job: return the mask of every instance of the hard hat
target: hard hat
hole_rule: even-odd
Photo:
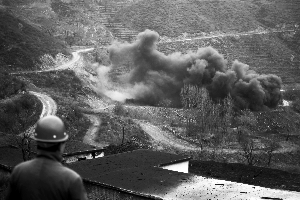
[[[50,115],[40,119],[37,123],[36,130],[35,128],[35,133],[33,137],[36,141],[45,142],[49,142],[53,143],[62,142],[67,140],[69,136],[67,135],[65,131],[65,126],[63,122],[59,117],[51,115]]]

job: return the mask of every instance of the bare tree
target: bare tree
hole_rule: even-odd
[[[272,141],[271,140],[268,144],[267,142],[266,151],[268,157],[267,158],[267,165],[270,166],[271,164],[272,159],[274,155],[274,151],[277,149],[277,145],[276,142]]]
[[[282,125],[286,134],[286,140],[287,142],[294,133],[297,129],[295,122],[293,118],[292,113],[290,109],[285,110],[287,111],[286,115],[283,115],[282,121],[283,125]]]
[[[237,127],[237,140],[240,145],[242,150],[241,154],[245,159],[248,165],[252,165],[251,166],[255,164],[257,160],[255,160],[255,145],[254,140],[250,138],[253,134],[255,132],[255,128],[257,123],[257,118],[254,113],[249,110],[243,110],[239,116],[238,115],[236,119]]]
[[[224,142],[224,141],[228,136],[228,127],[230,127],[232,123],[233,111],[233,101],[230,96],[228,97],[227,97],[221,102],[220,111],[220,116],[218,122],[218,127],[220,127],[221,139],[222,141],[220,142]]]
[[[227,98],[220,102],[214,102],[209,96],[208,91],[204,88],[200,88],[197,86],[188,85],[184,85],[181,91],[181,100],[183,105],[185,109],[186,127],[188,137],[189,136],[194,136],[195,132],[200,141],[201,141],[211,135],[210,139],[220,138],[219,136],[217,137],[215,136],[220,134],[224,135],[227,133],[227,129],[230,125],[230,122],[232,114],[232,103],[231,98]],[[212,143],[209,141],[202,141],[205,143]],[[222,139],[217,141],[222,141]]]
[[[236,120],[238,135],[244,134],[248,135],[252,135],[254,133],[257,123],[257,118],[253,112],[249,110],[245,110],[241,111],[241,114],[236,117]]]
[[[240,146],[241,144],[242,151],[241,155],[245,158],[248,165],[253,166],[256,162],[255,158],[256,158],[254,150],[255,150],[255,144],[253,140],[249,138],[241,137],[239,139]]]
[[[32,158],[31,141],[32,141],[31,137],[31,133],[27,131],[28,132],[23,133],[21,137],[22,138],[16,138],[16,143],[17,141],[18,146],[21,150],[22,152],[22,156],[24,161],[29,160]]]

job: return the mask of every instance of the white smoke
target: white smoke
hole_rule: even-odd
[[[108,75],[112,68],[111,66],[105,66],[101,65],[93,64],[93,67],[96,68],[97,78],[97,82],[96,87],[97,87],[96,91],[101,94],[106,96],[110,98],[111,100],[121,102],[125,102],[126,99],[130,99],[134,97],[127,91],[131,89],[129,89],[125,87],[116,86],[116,84],[115,84],[110,80]]]

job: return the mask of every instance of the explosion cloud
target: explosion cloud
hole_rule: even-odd
[[[249,69],[249,66],[236,60],[229,69],[227,66],[227,62],[221,54],[216,50],[211,47],[199,48],[197,52],[191,52],[184,54],[178,52],[167,55],[157,50],[156,43],[159,38],[158,33],[150,30],[146,30],[138,35],[136,41],[132,43],[123,43],[115,42],[108,48],[113,69],[130,63],[130,71],[122,76],[123,86],[122,93],[126,98],[130,97],[138,102],[149,105],[157,105],[168,102],[172,106],[181,106],[180,97],[180,91],[184,84],[189,84],[196,85],[200,87],[206,87],[211,97],[215,100],[222,99],[229,95],[234,99],[236,106],[242,109],[248,108],[254,110],[261,110],[267,107],[276,107],[281,99],[281,94],[280,90],[282,82],[278,76],[274,75],[260,75]]]

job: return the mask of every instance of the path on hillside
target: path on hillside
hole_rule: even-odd
[[[253,31],[237,33],[228,33],[212,35],[196,37],[192,38],[177,39],[175,38],[168,38],[164,40],[159,41],[158,44],[161,43],[167,43],[180,42],[197,40],[206,39],[216,38],[227,37],[235,37],[251,35],[257,35],[275,33],[289,32],[293,32],[296,30],[274,30],[272,31],[268,30],[265,30],[261,31]]]
[[[109,113],[113,111],[114,105],[109,105],[100,99],[94,98],[87,98],[89,99],[85,99],[85,103],[87,103],[92,109],[84,112],[86,117],[90,120],[91,124],[83,139],[84,143],[99,147],[100,148],[104,148],[102,147],[108,146],[108,144],[104,142],[97,142],[95,141],[101,125],[102,121],[99,115],[98,117],[99,112],[100,113]]]
[[[41,70],[32,71],[28,71],[14,72],[10,74],[19,74],[36,73],[40,73],[52,71],[58,71],[62,70],[71,69],[74,67],[75,63],[79,61],[81,57],[80,54],[81,53],[88,52],[94,50],[94,48],[87,48],[89,49],[84,49],[73,52],[72,53],[72,59],[65,63],[57,67],[49,69]]]
[[[33,91],[29,91],[29,93],[35,95],[41,102],[43,106],[42,111],[40,115],[40,118],[50,115],[55,115],[57,111],[57,105],[55,101],[48,95],[46,94]],[[78,50],[78,51],[72,53],[73,56],[71,60],[61,65],[56,68],[48,70],[33,71],[27,72],[23,72],[11,73],[13,74],[32,73],[41,73],[47,71],[63,70],[65,69],[72,68],[76,62],[78,62],[80,59],[80,53],[85,52],[87,52],[93,50],[93,48],[89,48],[89,49]],[[32,135],[36,126],[36,124],[27,129],[25,132],[26,133]],[[25,133],[21,133],[20,136],[23,134]]]
[[[152,138],[152,143],[156,146],[165,146],[178,149],[178,150],[189,151],[198,151],[202,149],[183,140],[178,139],[178,138],[170,133],[162,130],[162,129],[148,122],[141,120],[139,120],[135,119],[134,122],[140,125],[143,130]]]
[[[55,101],[49,96],[46,94],[36,92],[32,91],[30,91],[28,92],[38,97],[38,99],[42,102],[43,106],[42,113],[41,111],[40,118],[50,115],[55,115],[57,111],[57,105]]]
[[[91,124],[83,139],[83,143],[87,144],[101,148],[103,148],[108,145],[106,143],[96,142],[96,137],[99,130],[102,122],[100,118],[96,115],[92,114],[83,114],[90,120]]]
[[[57,105],[55,101],[49,96],[46,94],[36,92],[32,91],[29,91],[29,93],[35,95],[41,102],[43,106],[42,111],[40,115],[40,118],[50,115],[55,115],[57,111]],[[25,132],[26,134],[33,135],[36,125],[36,124],[28,128]],[[25,133],[22,133],[18,135],[21,136]]]
[[[90,114],[85,114],[85,115],[91,122],[91,124],[83,140],[84,143],[88,144],[102,148],[108,145],[103,143],[99,143],[95,141],[96,135],[98,133],[101,123],[101,119],[96,115],[97,113],[111,111],[114,106],[112,105],[107,105],[99,104],[103,106],[96,105],[99,107],[95,108],[94,105],[94,101],[92,102],[88,102],[88,103],[92,108],[94,107],[94,109],[92,109]],[[48,115],[55,115],[57,111],[57,105],[55,101],[49,96],[48,95],[32,91],[30,91],[30,93],[38,97],[38,99],[42,102],[43,106],[43,107],[42,111],[40,115],[40,118],[44,117]],[[52,71],[57,71],[61,70],[70,69],[74,70],[74,68],[75,64],[81,59],[80,53],[87,52],[92,50],[95,48],[88,48],[90,49],[85,49],[76,51],[72,53],[73,56],[71,60],[66,63],[62,64],[62,65],[52,69],[35,71],[30,71],[14,73],[14,74],[31,73],[40,73]],[[26,133],[32,134],[34,131],[36,124],[26,130]]]

